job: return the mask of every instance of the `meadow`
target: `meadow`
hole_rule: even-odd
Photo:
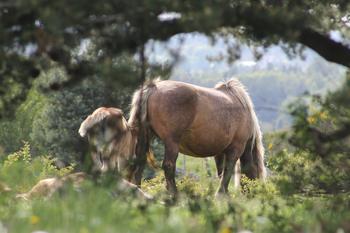
[[[329,193],[311,185],[321,181],[323,176],[318,177],[313,171],[314,162],[309,159],[308,155],[284,150],[277,155],[274,151],[275,142],[268,142],[267,163],[270,172],[267,182],[253,181],[243,177],[241,191],[233,191],[233,183],[230,187],[231,191],[228,196],[220,196],[215,198],[214,194],[218,184],[213,162],[187,157],[185,167],[183,156],[179,157],[178,168],[186,168],[186,171],[181,170],[176,180],[180,191],[179,201],[171,203],[164,186],[164,177],[161,171],[156,171],[152,178],[143,181],[142,189],[155,197],[152,201],[140,200],[130,191],[116,191],[116,179],[102,178],[98,181],[86,180],[79,188],[69,184],[49,198],[37,197],[30,200],[16,199],[16,194],[28,191],[40,179],[68,174],[74,170],[74,164],[63,169],[58,169],[54,164],[54,159],[47,156],[32,157],[29,144],[25,144],[22,149],[6,157],[0,164],[0,232],[47,232],[51,233],[66,232],[78,233],[97,232],[216,232],[222,233],[237,232],[350,232],[350,194],[345,192]]]
[[[19,194],[27,192],[40,180],[52,177],[62,177],[75,171],[85,171],[83,161],[88,161],[89,155],[87,141],[78,137],[77,130],[83,118],[95,108],[109,103],[104,96],[105,85],[98,86],[91,80],[85,80],[84,85],[45,95],[37,89],[32,90],[23,104],[17,109],[12,120],[0,120],[0,233],[55,232],[73,233],[98,232],[205,232],[222,233],[239,232],[270,233],[293,232],[324,232],[337,233],[350,232],[350,167],[348,130],[349,108],[348,104],[350,85],[349,74],[343,85],[338,89],[322,97],[315,95],[294,102],[289,108],[291,115],[291,125],[287,130],[265,134],[263,138],[266,151],[265,162],[269,174],[266,183],[250,180],[243,176],[241,190],[234,190],[232,181],[229,195],[215,198],[218,181],[213,159],[208,160],[179,156],[177,167],[178,171],[176,180],[180,193],[178,201],[174,203],[170,199],[165,189],[163,172],[159,169],[154,170],[147,168],[141,189],[154,196],[154,200],[148,201],[139,198],[132,191],[118,189],[118,181],[113,174],[95,179],[87,179],[78,187],[69,183],[49,198],[40,196],[27,200],[15,197]],[[130,93],[116,92],[112,95],[119,98],[118,106],[123,106],[127,113]],[[155,140],[153,147],[158,163],[161,163],[164,151],[160,143]]]
[[[111,0],[61,0],[57,1],[37,0],[0,0],[0,233],[134,233],[181,232],[200,233],[350,233],[350,28],[350,0],[323,0],[246,1],[219,0],[215,1]],[[79,185],[73,182],[67,182],[49,197],[38,196],[26,199],[19,195],[29,191],[39,180],[55,177],[61,178],[74,172],[89,172],[91,148],[86,139],[79,136],[78,130],[83,120],[100,106],[121,108],[128,119],[133,92],[147,81],[158,77],[192,83],[211,88],[219,82],[236,76],[245,85],[253,101],[264,136],[265,159],[268,175],[265,183],[243,177],[241,188],[235,191],[231,182],[229,195],[215,197],[218,181],[212,158],[208,160],[179,156],[176,180],[180,196],[174,203],[165,189],[163,170],[146,168],[141,189],[155,197],[151,200],[140,199],[134,191],[120,188],[120,175],[111,173],[98,177],[89,173],[88,178]],[[160,165],[164,153],[159,142],[155,142],[154,153]]]

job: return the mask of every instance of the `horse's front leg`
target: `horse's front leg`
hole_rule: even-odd
[[[228,189],[229,183],[233,173],[237,161],[240,157],[242,154],[244,150],[244,145],[238,145],[240,146],[235,146],[226,150],[224,154],[224,166],[220,183],[219,187],[217,191],[216,195],[220,193],[224,194],[228,193]]]
[[[176,163],[178,155],[179,149],[179,148],[178,144],[172,141],[165,143],[165,154],[163,162],[162,167],[164,171],[166,182],[166,187],[167,189],[173,197],[176,197],[177,193],[177,189],[175,181]]]
[[[220,179],[221,179],[223,171],[224,161],[224,154],[219,154],[214,157],[217,170],[217,174],[219,178]]]

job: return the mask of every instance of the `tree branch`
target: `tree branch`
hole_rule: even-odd
[[[311,29],[305,29],[301,31],[299,38],[299,42],[312,49],[327,60],[333,62],[343,65],[350,68],[350,48],[343,44],[339,42],[333,40],[327,36],[315,31]]]

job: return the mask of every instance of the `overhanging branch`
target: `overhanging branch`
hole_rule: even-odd
[[[327,60],[333,62],[343,65],[350,68],[350,48],[343,44],[339,42],[333,40],[327,36],[315,31],[311,29],[305,29],[301,31],[299,38],[299,42],[312,49]]]

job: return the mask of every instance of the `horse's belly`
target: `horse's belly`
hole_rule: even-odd
[[[223,138],[215,140],[216,138],[211,137],[208,135],[193,135],[189,134],[187,135],[183,135],[183,136],[180,142],[179,149],[181,153],[192,156],[197,157],[207,157],[214,156],[223,152],[226,148],[230,142],[227,139]]]

